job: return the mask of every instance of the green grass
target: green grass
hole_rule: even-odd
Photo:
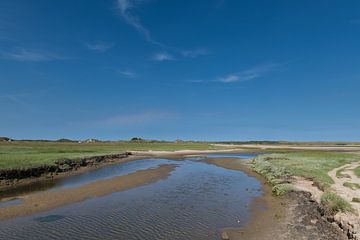
[[[354,170],[355,175],[360,178],[360,166],[356,168]]]
[[[360,184],[356,183],[346,182],[342,184],[344,185],[342,186],[344,186],[353,190],[355,190],[360,189]]]
[[[279,183],[281,184],[277,184],[272,188],[272,192],[277,196],[281,196],[284,195],[290,191],[293,190],[293,185],[288,183]]]
[[[358,155],[347,153],[326,152],[312,151],[298,151],[294,152],[271,154],[267,154],[258,156],[255,160],[255,170],[257,164],[266,165],[272,169],[281,169],[281,172],[285,172],[291,175],[304,176],[302,177],[311,178],[321,187],[325,188],[330,185],[334,183],[328,173],[332,169],[340,167],[345,164],[355,161],[360,161],[360,156]],[[272,174],[267,173],[268,175]]]
[[[344,212],[352,211],[352,207],[351,206],[348,202],[338,195],[334,193],[330,192],[325,192],[321,197],[321,203],[324,205],[325,209],[331,213]]]
[[[352,200],[352,202],[359,203],[360,203],[360,198],[354,197]]]
[[[53,164],[55,160],[66,159],[77,159],[83,157],[101,155],[110,154],[133,150],[183,150],[185,149],[200,150],[219,149],[219,147],[212,146],[211,143],[203,142],[146,142],[127,142],[129,141],[111,142],[80,143],[72,142],[56,142],[34,141],[16,141],[12,142],[0,142],[0,169],[6,169],[32,167],[47,164]]]

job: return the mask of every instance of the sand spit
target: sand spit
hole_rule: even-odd
[[[6,219],[14,217],[23,216],[45,211],[62,206],[67,204],[79,202],[90,198],[103,196],[114,192],[118,192],[155,182],[166,177],[175,169],[176,165],[172,165],[162,165],[154,169],[140,170],[134,173],[109,179],[96,181],[96,182],[87,184],[76,188],[70,188],[60,191],[49,191],[39,192],[23,196],[17,197],[18,199],[22,200],[22,204],[0,208],[0,219]]]

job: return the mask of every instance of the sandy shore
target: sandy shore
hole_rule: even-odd
[[[0,208],[0,219],[5,219],[14,217],[23,216],[45,211],[62,206],[67,204],[79,202],[90,198],[103,196],[114,192],[118,192],[144,185],[152,183],[169,176],[170,172],[174,170],[176,166],[174,165],[162,165],[154,169],[140,170],[134,173],[109,179],[96,181],[96,182],[87,184],[76,188],[70,188],[60,191],[44,191],[18,197],[18,199],[22,200],[22,204]]]
[[[284,197],[273,197],[271,187],[265,183],[263,178],[249,168],[249,164],[248,160],[232,158],[219,158],[215,159],[209,159],[207,162],[224,168],[243,171],[249,175],[258,178],[263,184],[264,195],[254,200],[251,206],[252,218],[249,224],[242,228],[232,228],[224,229],[222,235],[223,239],[243,240],[266,240],[270,239],[283,240],[291,239],[295,240],[300,239],[306,239],[343,240],[348,239],[339,227],[333,225],[324,218],[319,211],[319,207],[317,203],[311,199],[311,194],[306,192],[293,192]],[[262,210],[265,206],[266,210]]]

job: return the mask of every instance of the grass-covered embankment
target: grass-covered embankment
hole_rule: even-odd
[[[326,152],[312,151],[303,151],[299,152],[278,153],[261,155],[255,159],[255,170],[259,172],[272,182],[276,183],[277,179],[285,179],[292,175],[296,176],[300,176],[313,179],[320,187],[325,188],[334,183],[332,179],[328,174],[328,172],[343,165],[356,161],[360,161],[360,156],[358,155],[347,153]]]
[[[267,154],[261,155],[254,159],[254,169],[265,177],[273,186],[273,192],[277,195],[282,195],[292,189],[291,176],[300,176],[311,179],[325,192],[321,198],[321,202],[326,209],[331,212],[343,211],[351,211],[351,207],[349,203],[335,193],[326,191],[334,182],[332,178],[328,174],[329,171],[355,161],[360,161],[360,156],[355,154],[330,152],[308,151],[304,151],[300,152],[295,152]],[[341,172],[337,172],[337,175],[341,175]]]
[[[180,142],[130,141],[108,142],[79,143],[75,142],[62,142],[40,141],[14,141],[12,142],[0,142],[0,169],[8,169],[34,167],[42,165],[52,165],[56,160],[69,159],[77,159],[86,157],[111,154],[115,154],[123,151],[156,150],[170,151],[190,149],[193,150],[204,150],[217,149],[220,147],[214,147],[211,143],[203,142]]]

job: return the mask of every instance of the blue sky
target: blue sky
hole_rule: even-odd
[[[136,136],[154,139],[235,140],[345,140],[360,141],[360,1],[310,0],[297,1],[263,0],[197,0],[172,1],[164,0],[51,0],[1,0],[0,5],[0,135],[21,139],[93,138],[108,139],[126,139]]]

